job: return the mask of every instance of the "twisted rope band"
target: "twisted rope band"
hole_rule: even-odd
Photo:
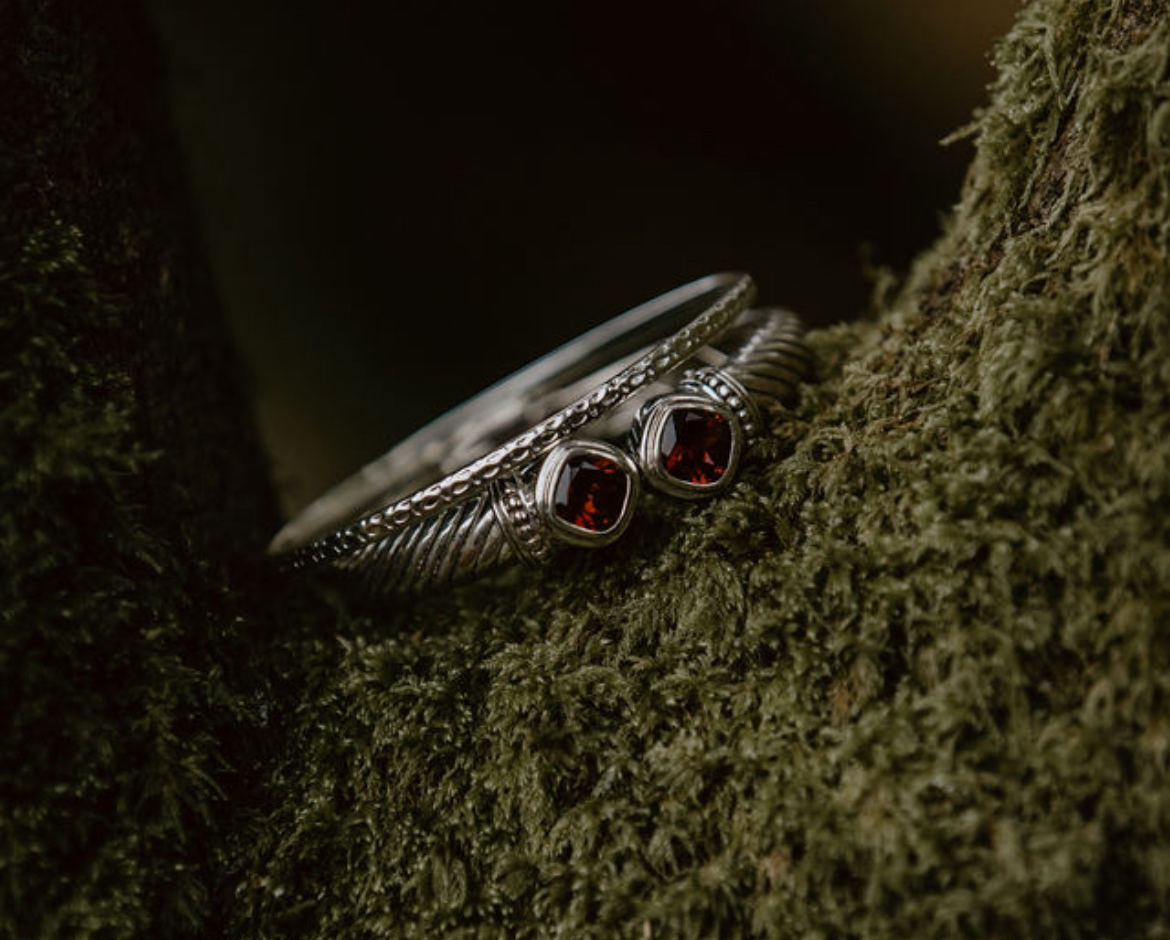
[[[637,471],[626,455],[600,442],[583,444],[578,434],[587,426],[619,421],[622,410],[660,387],[685,389],[705,396],[711,407],[751,435],[760,423],[754,396],[788,397],[811,371],[811,359],[799,340],[800,326],[792,314],[774,311],[745,313],[755,292],[747,275],[714,275],[670,292],[603,325],[530,366],[423,429],[307,508],[277,535],[269,549],[289,571],[327,564],[357,574],[371,591],[382,593],[434,588],[470,579],[516,558],[540,562],[552,552],[554,530],[578,544],[600,544],[621,533],[638,491]],[[620,482],[618,470],[629,478],[620,525],[609,534],[581,531],[556,519],[550,507],[556,482],[538,480],[551,452],[574,443],[578,445],[569,470],[617,466],[609,475]],[[690,361],[715,358],[709,346],[734,326],[742,337],[720,369],[710,365],[690,371],[681,383],[671,374]],[[548,411],[567,397],[569,401],[533,425],[526,415]],[[483,453],[452,472],[450,462],[474,452]],[[512,438],[505,433],[517,425],[532,425]],[[597,381],[599,367],[614,374]]]

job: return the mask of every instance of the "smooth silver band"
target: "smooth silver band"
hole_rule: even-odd
[[[536,481],[544,457],[588,427],[591,438],[611,438],[639,424],[636,409],[659,390],[704,396],[749,436],[759,428],[759,398],[784,400],[811,374],[811,358],[800,340],[799,320],[785,312],[747,312],[756,290],[747,274],[718,274],[684,285],[599,326],[516,373],[421,429],[306,508],[277,534],[269,548],[289,570],[327,564],[355,572],[376,592],[427,589],[473,578],[515,557],[542,560],[556,541],[537,502]],[[639,476],[622,452],[598,441],[589,446],[631,471],[634,500]],[[734,337],[732,353],[722,355],[708,344]]]

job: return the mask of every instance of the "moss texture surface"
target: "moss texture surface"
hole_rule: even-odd
[[[1,7],[4,217],[0,302],[3,336],[0,712],[0,921],[4,936],[465,937],[1157,937],[1170,930],[1170,19],[1162,0],[1034,0],[995,53],[1001,77],[969,130],[977,149],[958,207],[903,283],[882,285],[870,321],[814,333],[822,377],[747,464],[732,494],[704,508],[651,502],[619,547],[427,599],[361,612],[323,583],[299,591],[252,564],[273,522],[269,489],[214,300],[191,244],[159,112],[116,56],[129,9],[29,1]]]
[[[163,936],[204,931],[233,827],[234,800],[256,768],[261,712],[254,700],[272,670],[259,671],[266,622],[248,612],[265,601],[241,582],[276,515],[264,464],[211,284],[194,246],[164,105],[162,77],[148,58],[152,43],[132,3],[4,2],[0,5],[0,642],[0,935],[6,938]]]

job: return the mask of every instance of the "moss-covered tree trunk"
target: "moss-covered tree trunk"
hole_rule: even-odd
[[[0,9],[3,205],[0,306],[3,337],[0,709],[0,920],[6,937],[230,935],[236,937],[1158,936],[1170,927],[1170,20],[1164,0],[1035,0],[995,53],[1001,76],[972,127],[976,158],[945,234],[879,302],[872,320],[814,334],[822,376],[727,497],[705,508],[652,504],[620,547],[376,613],[342,613],[253,566],[272,521],[270,493],[212,294],[190,238],[162,114],[124,48],[142,47],[124,3],[9,2]]]
[[[262,718],[255,699],[271,694],[264,654],[266,621],[250,613],[270,603],[245,582],[246,567],[262,550],[276,507],[216,297],[196,246],[165,109],[164,80],[152,56],[153,39],[129,0],[0,0],[0,619],[0,935],[6,938],[200,935],[208,925],[242,793],[253,791]]]

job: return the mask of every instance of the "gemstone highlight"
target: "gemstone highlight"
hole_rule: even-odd
[[[660,440],[660,452],[665,472],[675,479],[692,486],[708,486],[717,483],[727,470],[732,450],[732,426],[726,416],[718,412],[697,407],[680,408],[671,413],[663,425]]]
[[[570,457],[562,467],[556,484],[554,496],[554,509],[558,517],[576,528],[593,533],[606,533],[618,525],[628,501],[632,483],[625,470],[615,462],[604,457],[584,454]]]

